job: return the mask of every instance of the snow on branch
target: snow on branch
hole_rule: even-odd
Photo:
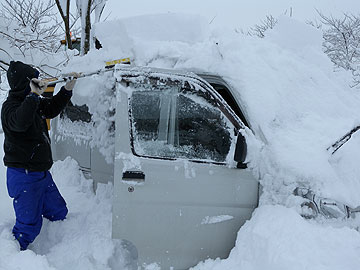
[[[325,53],[329,56],[332,62],[337,66],[344,68],[345,70],[349,70],[353,71],[356,70],[356,65],[359,64],[360,56],[360,17],[348,14],[344,14],[344,18],[335,18],[331,16],[327,17],[319,12],[320,18],[321,16],[321,21],[325,27],[323,37],[324,37],[324,41],[323,45],[325,49]]]
[[[59,23],[57,20],[56,13],[52,10],[55,4],[50,0],[46,2],[39,0],[5,0],[1,5],[0,17],[3,22],[0,26],[0,36],[5,39],[7,39],[10,44],[15,47],[24,55],[27,50],[34,48],[38,49],[43,52],[52,53],[58,49],[59,39]]]
[[[318,11],[323,27],[323,36],[324,40],[323,44],[325,52],[336,66],[352,72],[354,80],[354,86],[360,85],[360,17],[352,14],[345,13],[342,18],[336,18],[332,16],[326,16]]]

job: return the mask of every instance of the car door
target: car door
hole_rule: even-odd
[[[113,237],[130,241],[137,249],[140,265],[156,263],[163,269],[186,269],[208,258],[227,257],[235,242],[237,233],[240,227],[250,216],[258,201],[258,184],[246,166],[236,166],[233,160],[237,132],[243,125],[219,95],[204,81],[192,73],[176,74],[170,71],[122,67],[115,72],[118,81],[117,94],[115,151],[113,221]]]
[[[51,134],[52,150],[53,160],[62,160],[69,156],[75,159],[78,163],[83,172],[87,175],[90,171],[91,165],[91,149],[89,143],[91,139],[91,131],[92,127],[91,120],[91,116],[86,105],[80,105],[71,104],[71,100],[62,112],[59,117],[53,119],[52,122]]]

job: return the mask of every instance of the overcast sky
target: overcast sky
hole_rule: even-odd
[[[200,14],[216,25],[225,25],[231,27],[241,28],[245,29],[252,26],[257,23],[267,15],[277,16],[286,12],[290,13],[290,8],[292,8],[293,17],[302,20],[313,19],[317,16],[315,9],[318,9],[327,15],[331,14],[335,15],[339,15],[343,12],[350,12],[360,15],[360,0],[129,0],[108,0],[104,15],[110,13],[110,19],[119,18],[154,13],[161,13],[174,12]]]
[[[264,19],[266,15],[272,15],[276,17],[281,14],[285,13],[289,14],[291,8],[294,18],[302,20],[313,20],[316,16],[316,8],[326,15],[333,15],[338,16],[342,13],[347,12],[360,15],[360,0],[108,0],[103,15],[103,19],[109,14],[109,19],[113,19],[133,16],[147,14],[175,12],[176,13],[188,13],[201,15],[214,25],[227,26],[233,28],[241,28],[246,29],[250,27]],[[75,8],[75,0],[71,0],[72,8]],[[1,4],[6,0],[0,0]]]

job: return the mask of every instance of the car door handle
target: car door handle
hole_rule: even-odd
[[[145,182],[145,174],[141,171],[125,171],[124,173],[123,171],[122,181],[136,182],[140,183]]]

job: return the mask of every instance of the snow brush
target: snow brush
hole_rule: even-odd
[[[123,58],[125,59],[120,59],[107,62],[104,69],[100,69],[95,71],[86,73],[81,73],[80,71],[80,76],[76,78],[81,78],[88,77],[94,75],[98,75],[108,71],[112,71],[114,68],[116,64],[130,64],[130,58]],[[48,82],[48,86],[53,86],[59,83],[60,83],[75,79],[74,78],[74,77],[68,74],[63,74],[60,79]]]

